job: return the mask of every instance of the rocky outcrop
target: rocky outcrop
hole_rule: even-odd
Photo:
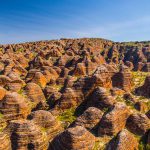
[[[28,73],[25,79],[26,82],[31,82],[31,81],[33,78],[36,72],[40,72],[40,70],[38,69],[30,69],[28,72]]]
[[[80,105],[90,94],[94,89],[95,87],[95,81],[89,77],[85,77],[81,78],[78,78],[80,79],[76,81],[72,86],[72,87],[64,89],[64,91],[56,106],[58,108],[63,109],[67,109],[72,107],[76,107]]]
[[[62,131],[62,128],[60,123],[50,112],[42,110],[37,110],[39,111],[35,111],[30,114],[28,118],[33,121],[36,125],[40,126],[43,130],[45,130],[47,134],[48,140],[51,140],[58,134]]]
[[[84,111],[84,113],[80,116],[73,122],[71,126],[82,126],[89,130],[91,130],[95,128],[96,128],[102,117],[103,113],[102,111],[94,107],[89,107],[88,109]]]
[[[25,82],[24,81],[20,79],[15,79],[17,80],[12,80],[11,82],[7,84],[7,89],[8,87],[9,91],[14,92],[18,92],[25,86]]]
[[[6,59],[5,62],[5,67],[3,71],[4,73],[4,75],[8,75],[11,71],[12,69],[15,65],[13,61],[14,60],[10,60]]]
[[[40,72],[36,72],[32,80],[33,83],[35,83],[43,88],[45,88],[46,84],[47,84],[47,80],[44,75]]]
[[[131,81],[131,75],[130,71],[127,66],[122,65],[120,68],[119,72],[113,75],[115,76],[112,77],[112,81],[113,87],[117,87],[122,89],[128,92],[129,91],[131,91],[132,84]]]
[[[85,64],[81,63],[78,63],[75,68],[73,75],[78,76],[85,76],[86,74],[86,68]]]
[[[103,135],[111,135],[109,136],[116,134],[122,130],[125,126],[126,125],[126,121],[129,115],[129,110],[125,104],[121,103],[116,103],[112,109],[102,117],[98,131],[100,136]]]
[[[92,150],[94,146],[95,142],[95,137],[83,127],[79,126],[75,126],[77,127],[70,128],[66,130],[55,138],[51,143],[49,150],[64,150],[68,149],[69,150],[69,149],[74,150],[83,150],[85,149]]]
[[[72,107],[76,107],[78,104],[78,103],[77,99],[79,95],[77,95],[77,94],[73,89],[69,88],[68,87],[62,95],[57,103],[56,107],[59,108],[64,109],[68,109]]]
[[[130,70],[133,70],[134,66],[132,62],[130,61],[126,61],[125,64]]]
[[[97,87],[89,97],[87,103],[87,107],[91,106],[96,107],[102,110],[105,108],[109,108],[113,106],[115,102],[115,99],[108,93],[106,89],[101,87]]]
[[[39,85],[38,85],[34,83],[28,83],[25,88],[25,93],[28,98],[31,102],[32,104],[32,108],[35,108],[38,104],[39,106],[40,107],[44,107],[45,106],[45,102],[46,100],[44,95]]]
[[[115,72],[117,71],[113,68],[113,66],[106,64],[102,65],[100,65],[96,70],[93,75],[94,80],[96,80],[96,85],[102,87],[107,88],[111,88],[112,86],[112,82],[111,77],[114,73]]]
[[[19,150],[25,149],[26,150],[30,149],[39,150],[46,150],[48,146],[48,143],[47,138],[45,132],[43,132],[41,128],[33,123],[33,122],[26,120],[13,120],[15,121],[11,121],[8,127],[7,127],[9,131],[11,141],[12,145],[12,149]]]
[[[143,86],[137,88],[135,91],[138,95],[144,96],[149,98],[150,96],[150,76],[147,76],[146,78]]]
[[[133,133],[139,135],[143,135],[147,132],[150,127],[150,122],[149,118],[145,115],[140,113],[133,113],[135,114],[131,114],[127,121],[127,125],[126,125],[129,130]]]
[[[1,132],[0,135],[0,150],[11,150],[12,148],[11,147],[11,143],[9,135],[5,134],[7,133]]]
[[[14,93],[7,93],[3,99],[3,100],[0,101],[0,111],[3,115],[3,118],[8,121],[24,118],[28,117],[27,116],[30,112],[31,111],[30,106],[28,100],[24,97],[17,93],[13,92]]]
[[[47,41],[43,41],[27,43],[10,45],[4,46],[6,45],[1,45],[2,52],[2,56],[5,55],[5,66],[5,70],[4,72],[6,76],[10,71],[11,71],[14,66],[16,67],[15,63],[17,62],[18,67],[18,63],[22,68],[31,67],[33,64],[33,68],[39,68],[39,66],[52,66],[54,63],[58,66],[65,66],[70,65],[71,61],[75,58],[73,57],[77,57],[79,58],[74,61],[80,60],[80,56],[85,57],[87,57],[92,63],[93,61],[95,65],[100,64],[98,65],[102,64],[106,62],[112,62],[118,64],[123,61],[130,69],[148,71],[149,69],[149,42],[143,42],[121,43],[116,43],[112,41],[107,40],[98,38],[94,39],[94,38],[85,38],[81,39],[66,39]],[[33,58],[33,62],[31,66],[30,62]],[[94,66],[93,64],[92,69]]]
[[[0,75],[0,85],[1,87],[5,87],[7,84],[11,82],[11,79],[8,77],[4,75]]]
[[[54,87],[52,86],[46,86],[44,90],[44,94],[46,99],[49,99],[52,95],[54,93],[59,91]]]
[[[0,87],[0,99],[1,101],[4,97],[6,93],[6,90],[2,87]]]
[[[117,136],[114,142],[114,144],[110,145],[108,149],[111,150],[138,150],[138,142],[136,138],[135,138],[133,134],[132,134],[127,130],[125,129],[121,131]]]
[[[134,97],[130,92],[129,94],[128,92],[124,94],[123,97],[127,102],[134,104],[137,102],[136,98],[134,98]]]
[[[138,101],[140,102],[135,103],[135,108],[139,111],[143,113],[145,113],[149,110],[148,106],[148,102],[142,101]]]

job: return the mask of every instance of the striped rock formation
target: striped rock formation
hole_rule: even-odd
[[[108,150],[138,150],[138,142],[134,135],[127,130],[125,129],[124,129],[120,132],[119,132],[115,140],[114,139],[114,144],[110,144],[108,147]]]
[[[0,101],[0,111],[3,115],[3,118],[8,121],[13,120],[24,118],[26,118],[28,114],[29,115],[31,110],[30,107],[28,100],[26,98],[15,92],[11,93],[7,93],[3,99],[3,100]]]
[[[91,130],[95,128],[96,128],[102,117],[103,113],[102,111],[97,108],[93,107],[89,107],[88,109],[84,111],[84,113],[80,116],[73,122],[71,126],[82,126],[89,130]]]
[[[115,99],[109,94],[105,88],[101,87],[97,87],[92,93],[89,97],[87,103],[88,108],[89,106],[96,107],[100,109],[109,108],[113,106],[115,102]]]
[[[4,97],[6,93],[6,90],[2,87],[0,87],[0,99],[1,101]]]
[[[8,77],[4,75],[0,75],[0,85],[1,87],[5,87],[7,84],[11,82],[11,79]]]
[[[126,125],[129,130],[133,133],[139,135],[144,135],[150,128],[150,120],[145,114],[139,113],[133,113],[135,114],[131,114],[128,119],[127,121],[127,125]]]
[[[104,64],[102,65],[101,65],[98,67],[97,68],[93,75],[93,79],[95,80],[96,85],[102,87],[107,88],[111,88],[112,86],[112,82],[111,78],[112,76],[116,71],[113,65]]]
[[[88,131],[83,127],[79,126],[75,126],[77,127],[69,128],[62,133],[60,134],[52,141],[50,145],[49,150],[85,150],[89,149],[87,150],[92,150],[94,146],[95,142],[95,137]]]
[[[84,63],[78,63],[75,68],[73,75],[76,76],[85,76],[86,74],[86,67]]]
[[[32,83],[28,83],[25,88],[24,90],[26,95],[28,98],[32,103],[33,104],[32,107],[33,108],[37,107],[37,105],[42,105],[39,107],[44,107],[45,106],[45,102],[46,100],[44,95],[39,85],[36,84],[31,82]]]
[[[143,85],[142,86],[137,88],[135,91],[138,95],[144,96],[149,98],[150,96],[150,76],[147,76],[145,80]]]
[[[67,88],[64,93],[63,93],[58,101],[56,106],[57,108],[66,109],[77,106],[78,104],[78,100],[77,99],[79,95],[77,95],[77,93],[71,88]]]
[[[31,82],[35,83],[41,87],[41,88],[45,88],[46,84],[47,84],[47,80],[44,75],[40,72],[36,72]]]
[[[13,122],[12,120],[7,128],[10,135],[10,137],[12,145],[12,149],[15,150],[31,150],[29,149],[36,150],[47,150],[48,144],[48,142],[46,134],[39,126],[35,125],[32,121],[24,120],[14,120]]]
[[[21,87],[22,89],[25,84],[25,82],[23,80],[19,79],[16,80],[13,80],[9,83],[7,85],[9,91],[14,92],[19,92],[21,89]]]
[[[9,135],[6,134],[8,133],[1,132],[0,135],[0,150],[12,150],[11,145],[11,143]]]
[[[121,65],[120,68],[119,72],[113,75],[115,76],[112,76],[112,83],[113,87],[117,87],[124,90],[128,92],[129,91],[131,91],[132,86],[131,77],[131,73],[129,69],[129,68],[124,65]]]
[[[124,128],[126,124],[126,121],[130,114],[129,110],[125,104],[123,103],[119,103],[119,102],[114,105],[114,106],[109,112],[105,114],[101,120],[100,125],[98,131],[100,136],[103,135],[111,135],[109,136],[116,134]]]
[[[48,140],[51,140],[58,134],[62,131],[62,128],[60,123],[50,112],[42,110],[37,110],[39,111],[35,111],[30,114],[28,118],[34,122],[35,124],[39,126],[45,130],[47,134]]]

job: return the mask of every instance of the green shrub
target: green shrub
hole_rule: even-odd
[[[146,150],[150,150],[150,144],[147,144],[146,146]]]
[[[16,50],[17,53],[21,53],[25,51],[24,50],[23,48],[20,48]]]
[[[139,148],[138,146],[139,150],[150,150],[150,145],[148,144],[146,144],[141,141],[139,144]]]
[[[0,114],[0,118],[3,118],[3,114],[1,112]]]
[[[71,108],[69,109],[68,109],[64,111],[58,116],[58,120],[59,120],[65,124],[65,126],[63,127],[65,127],[70,124],[74,121],[75,121],[76,117],[74,114],[75,112],[75,108]]]
[[[3,52],[3,48],[0,48],[0,52]]]
[[[141,141],[139,144],[139,148],[138,146],[139,150],[145,150],[144,145]]]

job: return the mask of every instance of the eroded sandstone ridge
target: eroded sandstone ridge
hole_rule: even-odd
[[[0,45],[0,150],[100,150],[104,149],[111,150],[150,150],[150,59],[150,42],[129,42],[119,43],[108,40],[95,38],[84,38],[82,39],[65,39],[5,45]]]

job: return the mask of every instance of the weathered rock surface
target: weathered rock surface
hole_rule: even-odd
[[[114,144],[110,145],[108,149],[111,150],[138,150],[138,142],[136,138],[135,138],[133,134],[132,134],[127,130],[125,129],[121,131],[117,136],[114,142]]]
[[[130,112],[129,111],[129,110],[125,104],[121,103],[116,103],[112,109],[107,113],[105,114],[101,120],[99,128],[99,133],[100,137],[102,135],[112,135],[116,134],[124,128],[126,124],[126,121],[128,117]]]
[[[142,96],[149,97],[150,97],[150,76],[147,76],[146,78],[143,86],[137,88],[136,91],[137,94]]]
[[[102,117],[103,113],[102,111],[97,108],[93,107],[89,107],[88,109],[84,111],[84,113],[80,116],[73,122],[71,126],[82,126],[89,130],[94,129],[92,128],[96,128]]]
[[[78,102],[77,99],[79,95],[77,95],[77,94],[73,89],[69,88],[67,88],[60,98],[59,102],[58,100],[58,106],[57,104],[58,108],[65,109],[69,109],[69,108],[77,106]]]
[[[85,64],[81,63],[78,63],[77,66],[76,66],[73,74],[76,76],[85,76],[86,74],[86,68]]]
[[[34,108],[38,105],[46,106],[45,105],[45,100],[46,100],[44,95],[39,85],[38,85],[34,83],[28,83],[25,88],[25,93],[30,101],[31,101],[33,105],[31,106]]]
[[[93,149],[95,142],[95,137],[88,131],[83,127],[79,126],[75,126],[77,127],[70,128],[66,130],[55,138],[52,142],[50,146],[49,150],[61,150],[59,149],[64,150],[68,149],[75,150],[87,150],[85,149],[91,150]]]
[[[125,93],[123,96],[124,99],[128,102],[135,104],[137,101],[131,93]]]
[[[150,130],[150,122],[149,118],[145,115],[140,113],[133,113],[135,114],[131,114],[127,121],[127,125],[126,125],[129,130],[133,133],[139,135],[144,135],[148,130],[149,128]]]
[[[1,101],[4,97],[6,93],[6,90],[2,87],[0,87],[0,99]]]
[[[8,87],[9,91],[14,92],[18,92],[24,87],[22,86],[26,86],[25,85],[24,81],[20,79],[15,79],[17,80],[12,80],[11,82],[7,84],[7,89]]]
[[[12,148],[11,147],[11,143],[9,135],[8,135],[5,133],[1,132],[0,135],[0,150],[11,150]]]
[[[46,84],[47,84],[47,80],[44,75],[40,72],[36,72],[32,80],[33,83],[35,83],[43,88],[45,88]]]
[[[105,64],[104,65],[100,65],[96,70],[93,75],[93,77],[96,81],[96,85],[102,87],[107,88],[111,88],[112,86],[112,82],[111,78],[112,76],[116,71],[113,67],[115,66],[111,65],[113,66]]]
[[[135,108],[139,111],[143,113],[145,113],[149,110],[148,106],[148,102],[140,101],[136,103],[135,104]]]
[[[114,87],[110,89],[110,92],[112,96],[120,96],[124,94],[125,92],[125,91],[119,88],[115,87]]]
[[[101,87],[97,87],[89,97],[88,99],[87,106],[91,106],[96,107],[100,109],[109,108],[113,106],[115,102],[115,99],[108,93],[106,89]]]
[[[0,111],[3,115],[3,118],[8,121],[24,118],[26,118],[29,113],[30,113],[31,109],[27,99],[19,94],[14,92],[12,93],[7,93],[3,99],[3,100],[0,101]]]
[[[62,128],[60,123],[50,112],[42,110],[37,110],[39,111],[35,111],[30,114],[28,118],[31,120],[37,125],[44,129],[46,132],[49,140],[51,140],[58,134],[62,131]]]
[[[48,146],[48,143],[47,138],[45,132],[42,131],[40,127],[36,125],[32,122],[27,120],[13,120],[15,121],[11,121],[8,127],[11,140],[12,145],[12,149],[18,150],[22,150],[22,149],[26,150],[30,149],[37,150],[46,150]]]
[[[1,87],[5,87],[7,84],[11,82],[11,79],[8,77],[4,75],[0,75],[0,85]]]
[[[121,67],[120,65],[120,69],[118,73],[114,74],[114,76],[112,78],[112,83],[114,87],[117,87],[122,89],[128,92],[129,91],[131,91],[132,84],[131,83],[131,75],[130,71],[127,66],[122,65]]]

